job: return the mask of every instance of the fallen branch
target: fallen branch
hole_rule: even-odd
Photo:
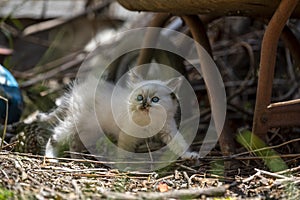
[[[160,199],[173,198],[198,197],[203,195],[208,196],[220,196],[224,195],[224,194],[229,187],[229,185],[224,185],[219,187],[203,188],[198,189],[192,188],[194,189],[176,190],[170,191],[162,193],[154,192],[143,192],[136,194],[138,195],[134,195],[131,193],[121,193],[105,191],[102,191],[102,195],[103,195],[108,198],[117,199]]]

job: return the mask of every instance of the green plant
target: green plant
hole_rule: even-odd
[[[267,146],[264,142],[250,131],[246,130],[245,130],[238,134],[237,138],[236,138],[238,142],[255,155],[259,157],[261,157],[265,164],[271,171],[275,172],[284,170],[288,168],[288,167],[285,162],[284,162],[276,151],[268,147]]]
[[[14,197],[14,195],[13,191],[5,189],[6,188],[1,188],[0,186],[0,200],[5,200],[10,199]]]

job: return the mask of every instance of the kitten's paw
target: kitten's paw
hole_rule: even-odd
[[[54,158],[56,158],[58,154],[57,151],[58,147],[57,144],[56,135],[52,135],[49,139],[46,145],[45,152],[45,156],[46,160],[53,163],[57,163],[58,161],[58,160]]]
[[[58,160],[56,159],[55,158],[53,150],[53,147],[49,145],[49,141],[46,147],[45,156],[46,161],[53,163],[58,163]]]
[[[200,157],[198,152],[192,152],[188,151],[184,153],[181,157],[183,160],[198,160]]]
[[[54,163],[58,163],[58,162],[57,158],[56,160],[54,154],[53,149],[51,146],[50,148],[48,144],[46,147],[45,155],[45,159],[49,162]]]
[[[50,162],[51,163],[58,163],[59,161],[58,160],[54,158],[50,158],[46,157],[46,161]]]

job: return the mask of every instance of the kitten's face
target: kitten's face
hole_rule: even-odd
[[[165,110],[169,116],[170,115],[175,114],[177,107],[177,102],[175,97],[172,93],[171,89],[167,87],[167,86],[164,82],[160,81],[145,81],[141,84],[137,85],[137,88],[134,89],[129,98],[129,110],[132,112],[139,112],[145,114],[149,113],[151,111],[152,113],[159,110],[160,109],[165,109]]]
[[[141,126],[154,125],[151,127],[160,127],[159,123],[163,126],[167,119],[168,120],[174,118],[178,106],[176,96],[173,94],[180,88],[182,81],[182,77],[178,77],[171,79],[167,81],[153,80],[144,80],[135,70],[131,70],[129,74],[129,79],[128,84],[132,91],[129,96],[128,103],[128,110],[130,117],[137,125]]]

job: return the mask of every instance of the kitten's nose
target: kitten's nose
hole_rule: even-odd
[[[150,105],[147,101],[143,101],[142,104],[142,108],[145,108],[143,109],[150,107]]]

